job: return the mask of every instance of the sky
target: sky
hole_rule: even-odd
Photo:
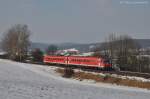
[[[145,39],[150,39],[150,0],[0,0],[0,38],[2,38],[2,35],[12,26],[16,24],[27,24],[32,34],[31,37],[31,41],[35,42],[52,43],[61,43],[68,42],[81,43],[85,43],[104,42],[108,35],[114,33],[118,35],[126,34],[134,38]]]

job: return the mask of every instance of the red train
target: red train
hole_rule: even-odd
[[[69,65],[73,65],[88,67],[99,68],[104,69],[108,68],[106,69],[111,69],[112,67],[112,65],[109,59],[100,58],[96,57],[87,57],[73,56],[50,56],[46,55],[45,57],[44,55],[44,63],[49,63],[62,64]]]

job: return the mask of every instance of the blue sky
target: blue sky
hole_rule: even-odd
[[[145,38],[150,39],[150,0],[0,0],[0,34],[1,38],[3,33],[14,24],[27,24],[32,32],[32,36],[31,37],[32,41],[39,42],[53,43],[72,42],[82,43],[101,42],[105,40],[108,35],[112,33],[121,34],[127,34],[135,38]]]

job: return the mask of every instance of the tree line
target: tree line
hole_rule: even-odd
[[[114,34],[110,34],[106,40],[104,44],[103,42],[102,45],[98,47],[97,47],[93,50],[95,51],[94,56],[104,56],[112,60],[112,62],[115,67],[119,67],[121,70],[126,71],[143,72],[149,72],[150,74],[150,57],[148,57],[142,56],[142,55],[139,50],[141,47],[134,39],[127,35],[123,35],[117,36]]]

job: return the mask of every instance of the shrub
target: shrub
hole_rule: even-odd
[[[111,77],[110,74],[105,74],[107,75],[103,76],[103,80],[107,80]]]
[[[38,48],[36,49],[33,51],[32,50],[32,54],[33,60],[31,61],[38,62],[42,62],[43,60],[43,52],[39,49]]]
[[[68,67],[64,69],[64,72],[63,77],[69,78],[73,76],[74,72],[74,70],[72,68]]]

